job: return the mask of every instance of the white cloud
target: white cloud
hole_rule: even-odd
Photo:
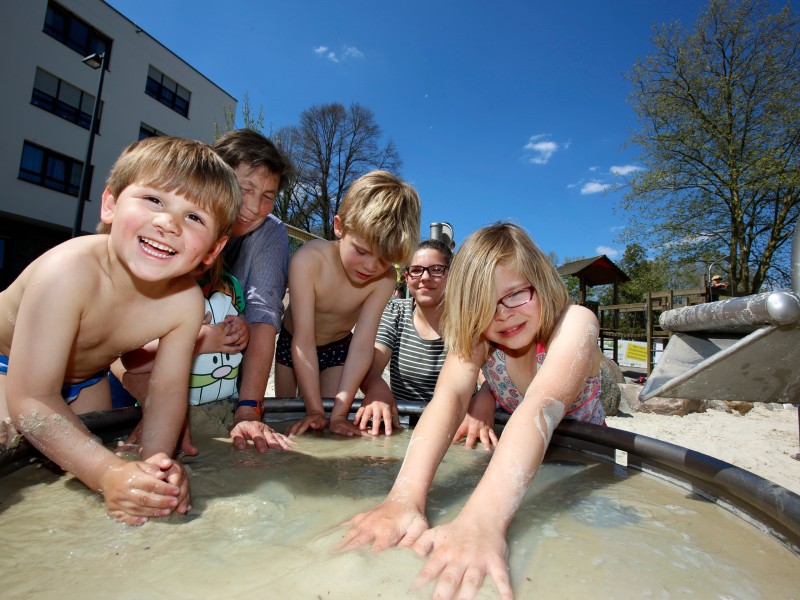
[[[357,59],[364,58],[364,54],[357,47],[351,46],[344,46],[344,58],[352,58]]]
[[[638,166],[632,165],[623,165],[621,166],[612,166],[609,170],[612,175],[619,176],[626,176],[637,171],[643,170],[643,168]]]
[[[548,139],[549,134],[537,134],[531,136],[523,149],[532,155],[527,159],[531,164],[543,165],[547,164],[552,156],[559,148],[559,144]]]
[[[618,251],[610,247],[601,245],[596,248],[596,252],[599,254],[604,254],[610,258],[615,258],[619,253]]]
[[[313,52],[322,58],[332,61],[330,62],[338,63],[345,60],[356,59],[361,59],[365,58],[364,53],[354,46],[343,46],[341,56],[324,45],[321,45],[313,49]]]
[[[581,195],[589,195],[604,192],[612,186],[610,184],[606,184],[599,182],[594,181],[586,183],[582,186],[580,191]]]

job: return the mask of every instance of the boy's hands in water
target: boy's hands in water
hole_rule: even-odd
[[[188,479],[184,467],[161,452],[143,461],[128,462],[123,461],[106,469],[100,479],[100,491],[104,497],[108,514],[119,521],[131,525],[141,525],[152,517],[164,517],[174,513],[185,514],[191,509]]]

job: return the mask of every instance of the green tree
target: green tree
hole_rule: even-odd
[[[383,169],[397,173],[402,163],[393,141],[381,142],[382,131],[370,109],[355,103],[346,108],[341,104],[333,103],[310,107],[301,113],[299,125],[281,129],[278,135],[281,147],[287,151],[296,168],[296,179],[285,204],[291,212],[290,218],[304,221],[306,229],[328,239],[333,239],[333,219],[350,184],[360,176],[373,169]]]
[[[668,288],[670,277],[669,272],[664,262],[658,259],[648,259],[646,249],[637,242],[627,245],[618,266],[627,274],[630,280],[619,287],[620,303],[644,302],[647,292],[654,292],[664,290]]]
[[[630,174],[622,206],[629,216],[629,240],[645,235],[674,264],[709,263],[729,258],[728,280],[739,293],[756,293],[765,281],[789,281],[791,236],[800,213],[800,39],[798,21],[789,4],[774,14],[762,0],[712,0],[691,31],[676,23],[659,27],[653,39],[656,53],[638,62],[628,76],[634,87],[630,99],[638,115],[640,128],[631,138],[640,148],[644,169]]]
[[[239,127],[236,122],[236,112],[230,105],[223,107],[223,124],[221,125],[215,121],[214,123],[215,139],[224,133],[237,129],[244,128],[253,129],[263,133],[265,122],[264,124],[263,106],[259,106],[257,110],[251,105],[249,94],[245,92],[239,105],[239,112],[242,118],[243,124]]]

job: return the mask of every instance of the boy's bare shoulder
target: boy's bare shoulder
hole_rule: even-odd
[[[37,282],[46,283],[50,281],[71,282],[78,282],[83,285],[89,284],[105,274],[108,262],[107,257],[107,235],[91,235],[70,240],[51,249],[39,257],[27,267],[13,285],[25,286],[33,280]]]
[[[306,272],[325,273],[330,273],[330,267],[335,265],[339,259],[337,246],[335,242],[324,240],[312,240],[305,243],[292,257],[292,263],[290,268],[301,269]]]
[[[326,260],[330,260],[330,257],[335,255],[336,249],[336,243],[331,241],[318,239],[314,239],[304,243],[301,248],[296,251],[292,258],[293,261],[316,262]]]

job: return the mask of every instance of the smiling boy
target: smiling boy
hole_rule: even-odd
[[[273,362],[277,333],[280,329],[288,275],[289,249],[287,230],[283,223],[272,213],[277,195],[290,183],[291,163],[271,141],[260,133],[251,129],[240,129],[225,133],[215,141],[213,148],[236,173],[242,192],[242,206],[233,226],[230,241],[223,254],[226,267],[239,281],[246,296],[244,316],[250,326],[249,344],[241,362],[237,404],[230,433],[235,449],[247,449],[249,439],[258,451],[265,452],[268,448],[288,449],[289,445],[283,436],[262,422],[261,407]]]
[[[394,289],[396,277],[393,263],[405,264],[418,244],[420,221],[420,201],[414,188],[386,171],[374,171],[357,179],[349,189],[334,220],[335,241],[314,240],[305,244],[292,258],[289,270],[289,288],[290,302],[283,319],[283,328],[276,344],[276,396],[295,396],[298,386],[306,408],[307,416],[289,429],[289,435],[324,429],[328,424],[322,398],[335,398],[330,417],[330,432],[345,435],[364,435],[363,431],[348,421],[348,414],[356,392],[372,361],[374,343],[381,314]]]
[[[211,265],[222,249],[242,199],[234,172],[204,143],[159,136],[129,145],[115,163],[102,196],[101,219],[108,234],[87,236],[67,241],[37,258],[0,296],[0,311],[7,317],[0,321],[0,418],[10,416],[11,422],[38,450],[104,496],[108,515],[129,524],[141,524],[149,518],[190,510],[189,487],[184,467],[171,459],[187,409],[187,385],[193,346],[204,316],[203,295],[190,274],[199,264]],[[141,460],[127,462],[103,446],[85,429],[76,414],[111,408],[106,370],[117,357],[159,338],[141,437]]]

